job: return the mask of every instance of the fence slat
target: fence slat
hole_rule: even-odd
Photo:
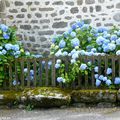
[[[115,75],[115,57],[113,55],[112,60],[112,81],[114,81]]]
[[[37,63],[35,58],[33,63],[34,65],[34,69],[33,67],[34,71],[34,87],[36,87],[37,83],[37,78],[36,73],[37,75],[36,66]]]
[[[107,76],[107,72],[108,64],[108,56],[106,56],[108,55],[104,56],[105,62],[105,76]]]
[[[85,76],[85,88],[89,87],[88,86],[88,73],[86,73]],[[88,58],[86,55],[84,58],[84,61],[87,65]]]
[[[119,54],[118,58],[119,70],[119,78],[120,76],[120,56]]]
[[[91,75],[92,81],[91,80],[92,84],[93,89],[95,86],[95,79],[94,72],[94,68],[92,67],[92,71]],[[94,64],[95,60],[94,56],[92,56],[92,65]]]
[[[9,64],[9,87],[11,90],[12,86],[12,66],[10,62]]]
[[[27,63],[27,68],[28,72],[27,77],[27,87],[30,87],[30,60],[28,58]]]
[[[39,86],[42,86],[42,62],[43,61],[39,60],[39,73],[40,77],[39,82]]]
[[[82,76],[81,72],[79,72],[78,77],[78,82],[77,80],[78,84],[78,88],[80,88],[82,83]],[[80,56],[79,61],[80,59],[80,63],[82,63],[82,56]],[[76,87],[76,86],[75,85],[75,87]]]
[[[48,75],[48,60],[46,60],[45,63],[45,68],[46,80],[46,86],[50,85],[49,84]]]
[[[18,62],[16,58],[15,61],[15,75],[16,85],[16,89],[18,89],[18,75],[17,66]]]
[[[21,66],[21,86],[24,87],[24,60],[23,58],[20,62]]]
[[[52,78],[51,76],[52,80],[52,86],[55,87],[56,85],[56,74],[55,76],[56,72],[55,67],[55,63],[56,59],[55,61],[55,55],[52,60]]]
[[[100,76],[101,72],[101,55],[99,55],[98,58],[98,73]]]

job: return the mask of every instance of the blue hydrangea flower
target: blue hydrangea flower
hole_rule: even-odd
[[[74,24],[71,26],[72,30],[74,30],[78,27],[76,26],[78,25]]]
[[[68,32],[70,35],[72,31],[73,31],[71,27],[68,31]]]
[[[96,80],[97,78],[98,80],[99,75],[97,74],[94,75]]]
[[[85,64],[81,64],[80,69],[82,70],[86,70],[87,69],[87,65]]]
[[[26,51],[25,54],[26,56],[30,56],[30,52],[28,51]]]
[[[98,45],[102,45],[103,43],[106,39],[101,36],[97,38],[96,42]]]
[[[65,81],[66,80],[61,77],[58,77],[57,80],[57,82],[60,82],[58,83],[63,82],[64,84]]]
[[[24,68],[24,73],[27,73],[28,71],[28,69],[26,68]]]
[[[96,85],[97,87],[101,85],[101,82],[98,78],[96,81]]]
[[[103,77],[103,81],[106,82],[107,81],[107,77]]]
[[[120,38],[116,40],[116,44],[119,45],[120,45]]]
[[[80,50],[79,53],[81,55],[85,55],[85,50]]]
[[[79,56],[77,52],[72,55],[72,59],[77,59]]]
[[[63,40],[61,40],[59,44],[60,49],[61,48],[64,48],[66,46],[66,42]]]
[[[0,46],[0,50],[4,49],[2,48],[4,47]]]
[[[63,54],[63,56],[67,56],[68,54],[68,52],[64,51]]]
[[[11,50],[12,48],[12,44],[8,43],[9,44],[5,44],[5,49],[7,50]]]
[[[76,33],[75,32],[71,32],[70,36],[71,34],[71,37],[75,38],[73,37],[76,37]]]
[[[52,40],[52,43],[55,43],[56,42],[56,38],[52,38],[51,42]]]
[[[119,49],[116,53],[116,55],[120,55],[120,51]]]
[[[79,21],[75,24],[77,24],[77,26],[81,28],[84,24],[84,21]]]
[[[112,73],[112,69],[111,68],[107,68],[107,73],[106,71],[107,75],[108,75]]]
[[[116,85],[120,84],[120,77],[116,77],[114,83],[114,84],[118,84]]]
[[[3,56],[4,55],[8,52],[7,51],[3,49],[2,52]]]
[[[88,42],[91,42],[92,38],[90,37],[88,37]]]
[[[3,54],[0,50],[0,55],[4,55]]]
[[[104,77],[105,76],[101,75],[99,76],[99,80],[101,80],[102,81]]]
[[[71,40],[71,43],[73,47],[75,47],[80,45],[80,40],[77,38],[75,38]]]
[[[91,52],[95,52],[93,53],[97,52],[96,48],[92,48],[91,51]]]
[[[20,51],[16,51],[15,54],[16,55],[20,55],[21,52]]]
[[[7,33],[3,33],[3,38],[7,40],[11,38],[10,37]]]
[[[1,24],[0,27],[3,32],[7,32],[8,30],[8,26],[7,26],[3,24]]]
[[[61,63],[61,60],[59,59],[57,59],[56,63],[59,64]]]
[[[109,78],[106,82],[106,85],[109,86],[112,84],[111,80]]]
[[[58,50],[55,54],[56,57],[62,56],[62,51],[60,50]]]
[[[63,34],[66,39],[69,35],[69,33],[68,32],[64,32]]]
[[[89,25],[88,24],[84,24],[81,28],[82,31],[88,30],[89,29]]]
[[[97,65],[94,69],[95,72],[98,73],[98,67]]]
[[[71,64],[77,63],[76,62],[76,60],[75,59],[71,59]]]
[[[33,76],[34,74],[34,70],[30,70],[30,76]]]
[[[104,32],[109,30],[105,27],[99,27],[98,30],[99,33],[103,33]]]
[[[55,68],[57,69],[60,68],[60,64],[55,64]]]
[[[114,51],[116,49],[116,45],[112,43],[109,43],[108,46],[110,51]]]
[[[112,35],[110,39],[112,41],[116,41],[117,37],[117,35]]]
[[[17,45],[12,45],[12,50],[17,51],[19,51],[20,48],[19,45],[15,44]]]

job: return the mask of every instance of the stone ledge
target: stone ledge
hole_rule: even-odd
[[[6,91],[0,92],[0,103],[1,105],[5,105],[7,104],[16,102],[20,104],[31,104],[38,107],[59,107],[65,105],[69,105],[71,101],[71,98],[69,93],[64,91],[65,90],[62,90],[58,88],[41,87],[42,88],[26,89],[25,90],[20,92],[12,91]]]
[[[117,90],[73,90],[71,94],[72,101],[76,103],[94,103],[105,102],[109,102],[113,103],[117,101]]]
[[[46,87],[39,87],[31,89],[33,88],[24,89],[24,91],[0,91],[0,105],[7,105],[16,102],[19,104],[27,105],[30,104],[34,105],[36,107],[55,107],[68,106],[74,104],[89,104],[99,106],[103,105],[102,106],[106,105],[106,102],[108,106],[115,104],[119,105],[120,99],[120,89],[119,91],[115,90],[71,90],[67,90],[58,88]]]

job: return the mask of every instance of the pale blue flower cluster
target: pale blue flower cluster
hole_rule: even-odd
[[[80,67],[80,70],[86,70],[88,66],[87,65],[82,63]]]
[[[58,83],[62,83],[60,82],[65,83],[65,79],[61,77],[58,77],[57,80]]]
[[[80,40],[77,38],[75,38],[71,40],[71,43],[73,47],[75,47],[80,45]]]
[[[108,86],[109,86],[113,83],[112,82],[109,78],[105,77],[107,76],[95,74],[96,84],[97,87],[101,85],[103,83],[104,83]]]
[[[20,50],[20,46],[17,44],[14,45],[10,43],[5,44],[4,46],[0,46],[0,55],[4,55],[8,54],[12,55],[16,58],[18,58],[19,57],[21,53]]]

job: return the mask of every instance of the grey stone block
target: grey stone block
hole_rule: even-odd
[[[44,19],[40,20],[40,22],[41,24],[46,23],[50,23],[50,20],[48,19]]]
[[[61,10],[59,11],[60,15],[63,15],[65,12],[65,10]]]
[[[87,7],[83,7],[82,11],[85,13],[87,12]]]
[[[88,4],[94,4],[95,2],[95,0],[85,0],[85,3]]]
[[[54,4],[52,5],[63,5],[63,1],[56,1],[52,3]]]
[[[53,30],[49,30],[47,31],[39,31],[38,34],[41,35],[53,35],[54,31]]]
[[[100,12],[101,11],[101,7],[102,6],[98,5],[94,8],[96,8],[96,12]]]
[[[106,1],[104,0],[98,0],[99,3],[104,3]]]
[[[24,18],[26,16],[23,14],[19,14],[15,17],[18,18]]]
[[[24,2],[19,1],[15,1],[15,6],[23,6],[24,4]]]
[[[80,5],[84,4],[83,3],[83,0],[77,0],[77,4]]]
[[[70,8],[72,9],[70,10],[72,14],[78,13],[79,11],[78,7],[72,7],[74,8]]]
[[[72,1],[66,1],[66,5],[74,6],[74,2]]]
[[[120,9],[120,3],[117,3],[116,5],[117,6],[115,7]]]
[[[116,13],[113,17],[113,18],[116,22],[120,22],[120,12]]]
[[[52,13],[51,16],[53,17],[57,16],[57,15],[56,11],[55,13]]]
[[[20,28],[26,30],[30,30],[31,29],[31,25],[20,25]]]
[[[39,8],[39,11],[53,11],[55,9],[53,8],[50,7],[46,8]]]
[[[63,28],[67,27],[67,22],[60,21],[62,22],[57,22],[53,23],[52,27],[55,28]]]
[[[35,15],[37,18],[41,18],[42,17],[41,13],[35,13]]]
[[[21,12],[27,12],[27,9],[23,8],[22,7]]]

